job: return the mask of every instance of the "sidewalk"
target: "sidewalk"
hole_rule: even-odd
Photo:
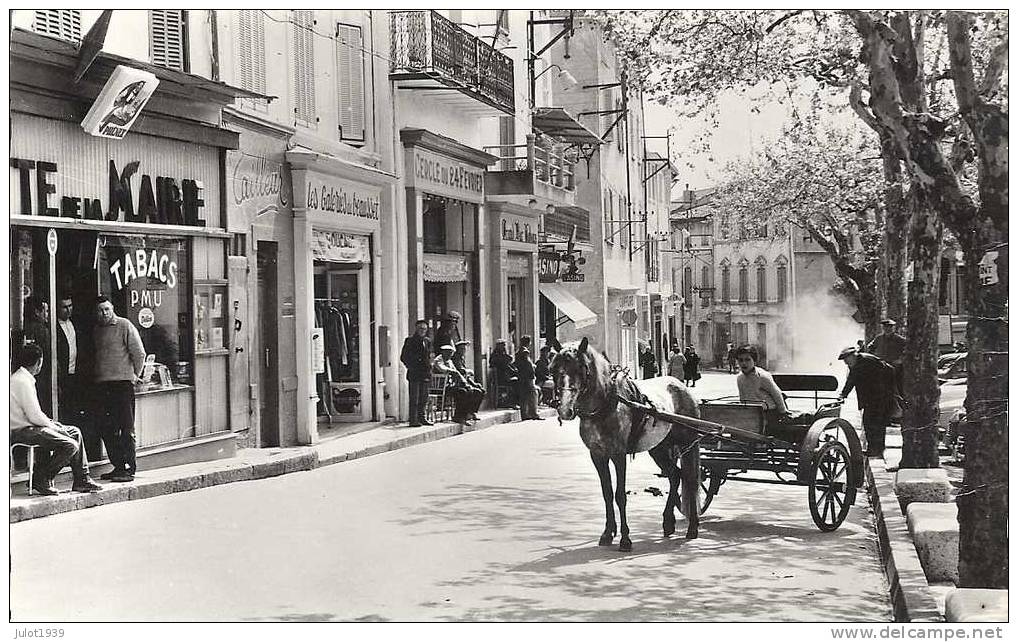
[[[17,484],[16,493],[10,499],[10,523],[113,503],[143,499],[235,482],[267,478],[292,472],[308,470],[383,453],[519,420],[519,410],[492,410],[479,412],[481,419],[471,427],[447,422],[432,426],[411,428],[404,424],[385,424],[353,434],[324,439],[316,445],[281,448],[243,449],[233,458],[141,471],[135,481],[124,483],[105,483],[102,491],[88,494],[67,492],[70,484],[57,484],[62,492],[55,496],[27,496],[24,483]],[[554,408],[540,408],[539,414],[546,418],[555,416]]]

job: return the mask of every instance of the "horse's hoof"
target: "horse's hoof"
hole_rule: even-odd
[[[632,552],[632,542],[628,539],[622,539],[620,542],[619,549],[617,549],[621,552]]]
[[[674,525],[670,526],[665,526],[663,529],[663,534],[665,538],[669,537],[675,533],[675,529]]]
[[[613,544],[614,535],[604,534],[600,537],[598,544],[600,546],[609,546]]]
[[[698,530],[687,530],[686,537],[686,539],[697,539],[698,537]]]

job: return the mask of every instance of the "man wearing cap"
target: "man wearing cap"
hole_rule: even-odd
[[[451,343],[439,346],[439,353],[432,361],[432,371],[436,374],[444,374],[450,376],[445,390],[453,395],[455,406],[453,421],[466,425],[476,413],[484,397],[484,391],[470,386],[466,378],[455,366],[452,359],[455,349]]]
[[[845,385],[840,395],[843,400],[855,388],[859,407],[863,411],[862,419],[867,445],[866,456],[882,456],[884,450],[886,429],[894,409],[895,401],[895,372],[893,367],[874,355],[860,352],[854,347],[847,347],[840,352],[838,358],[846,362],[849,370]]]
[[[472,343],[467,340],[462,340],[455,343],[455,351],[452,358],[452,364],[465,379],[469,388],[479,391],[483,396],[484,388],[476,380],[474,376],[474,371],[467,366],[466,361],[466,347]],[[480,420],[475,411],[469,418],[472,420]]]
[[[431,371],[431,343],[427,336],[428,322],[424,319],[416,321],[414,334],[407,338],[403,345],[400,359],[407,370],[406,374],[409,390],[409,425],[414,428],[423,425],[434,425],[425,418],[425,407],[428,397],[428,383]]]
[[[458,326],[461,315],[455,311],[449,311],[445,318],[440,324],[435,334],[435,345],[438,346],[450,345],[455,346],[456,342],[461,340],[460,332]]]
[[[895,382],[898,394],[902,394],[903,366],[903,355],[906,343],[906,339],[900,335],[896,334],[896,322],[892,319],[886,318],[881,321],[883,332],[872,340],[867,347],[867,352],[879,358],[895,368]]]

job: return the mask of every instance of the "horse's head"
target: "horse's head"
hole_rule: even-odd
[[[590,349],[587,338],[583,338],[577,346],[564,347],[556,356],[551,365],[551,371],[557,398],[557,409],[560,420],[570,420],[578,415],[578,401],[589,396],[597,389],[601,387],[599,378],[601,367],[598,356],[594,350]]]

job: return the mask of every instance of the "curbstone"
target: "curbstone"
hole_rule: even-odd
[[[893,490],[893,478],[879,458],[865,458],[864,463],[868,492],[878,538],[878,546],[884,572],[889,586],[895,622],[942,622],[936,599],[930,588],[915,548],[909,536],[906,521],[900,512],[898,501]]]
[[[914,502],[908,506],[907,513],[908,528],[924,571],[929,582],[945,582],[958,583],[959,541],[959,526],[957,520],[957,506],[953,503],[936,503]]]
[[[902,514],[905,514],[908,505],[913,502],[940,503],[949,502],[951,489],[946,470],[939,468],[931,469],[901,469],[895,474],[893,490],[898,499]]]
[[[949,592],[946,599],[945,619],[949,622],[961,623],[966,622],[1008,622],[1008,589],[989,589],[959,588]]]

